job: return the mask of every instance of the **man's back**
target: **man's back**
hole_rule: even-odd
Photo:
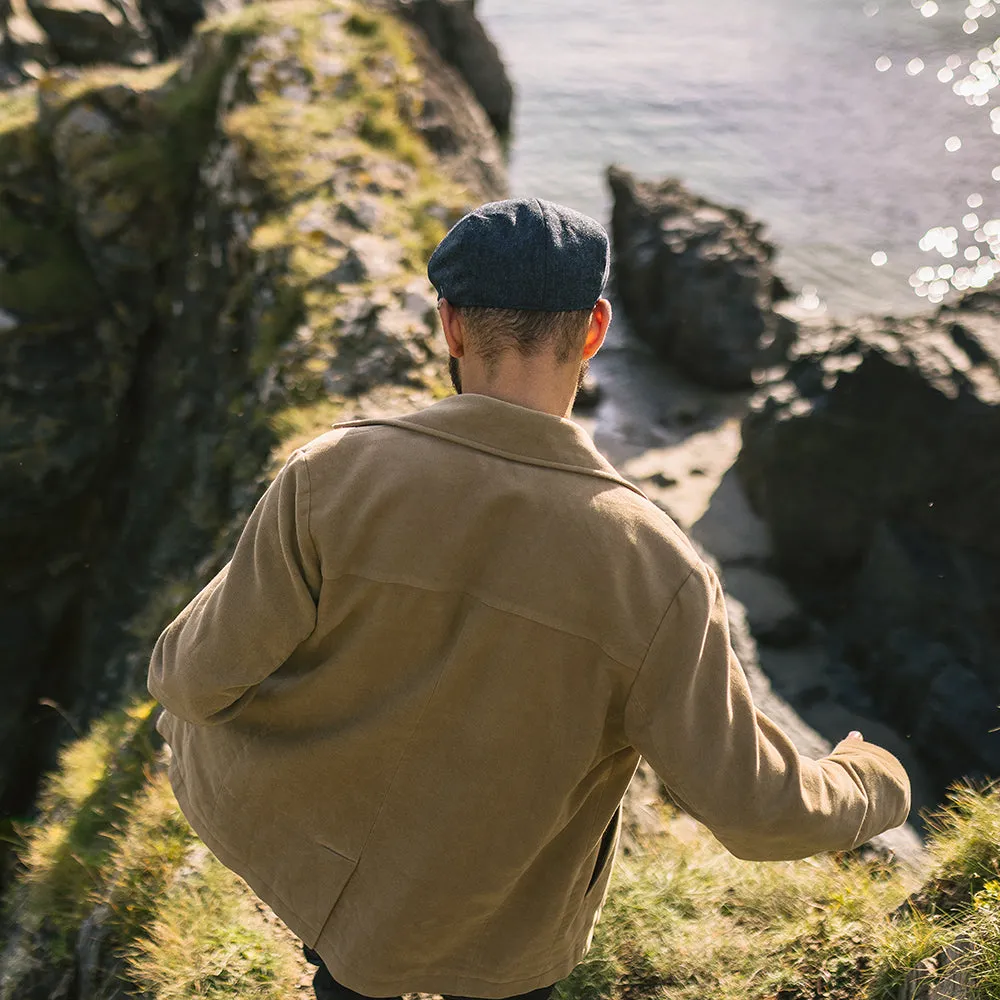
[[[402,420],[369,422],[335,430],[294,455],[255,513],[226,575],[163,636],[154,656],[150,686],[171,712],[159,724],[176,752],[171,772],[180,803],[203,838],[322,956],[338,980],[369,996],[417,990],[497,998],[551,984],[570,971],[587,950],[609,877],[622,797],[642,751],[683,803],[744,856],[795,856],[852,842],[904,818],[899,762],[840,747],[847,764],[802,762],[781,732],[755,713],[744,678],[730,651],[718,583],[671,520],[616,474],[571,421],[481,395],[466,394]]]
[[[471,962],[450,972],[471,979],[462,992],[483,991],[475,976],[483,961],[502,975],[502,952],[516,954],[520,979],[553,981],[560,963],[579,960],[579,945],[553,957],[553,936],[575,938],[584,893],[603,894],[607,878],[592,881],[600,839],[615,813],[639,757],[624,735],[623,718],[629,687],[667,602],[689,572],[694,552],[667,518],[613,472],[575,424],[480,395],[453,397],[408,421],[336,430],[304,448],[308,545],[320,575],[314,627],[233,718],[217,727],[186,728],[192,743],[178,755],[218,764],[187,804],[212,801],[216,814],[198,831],[238,856],[263,895],[294,896],[316,873],[279,859],[300,840],[317,842],[358,866],[335,910],[337,949],[345,954],[339,977],[352,982],[351,935],[392,949],[386,975],[460,952]],[[301,936],[312,945],[326,916],[320,905]],[[259,813],[275,817],[273,837]],[[367,993],[386,988],[365,978]],[[610,836],[600,860],[610,860]]]

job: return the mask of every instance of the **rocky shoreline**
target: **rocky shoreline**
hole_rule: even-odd
[[[633,420],[617,457],[720,563],[729,595],[745,604],[765,672],[798,713],[831,742],[856,727],[899,754],[915,777],[915,810],[938,803],[950,781],[1000,773],[997,705],[1000,700],[1000,605],[997,601],[995,499],[1000,491],[1000,307],[994,293],[977,293],[920,319],[864,318],[842,326],[834,321],[796,323],[783,311],[784,287],[769,267],[773,249],[744,213],[695,198],[675,180],[649,185],[613,167],[608,178],[616,199],[618,291],[632,328],[658,362],[687,373],[687,381],[663,369],[643,394],[671,398],[686,420],[649,412]],[[704,352],[730,349],[739,377],[704,376]],[[713,392],[720,384],[757,386],[734,396]],[[680,301],[670,292],[681,279],[687,286]],[[736,310],[719,318],[719,297]],[[722,296],[727,281],[745,292]]]

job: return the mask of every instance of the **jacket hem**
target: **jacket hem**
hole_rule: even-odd
[[[485,1000],[500,1000],[551,986],[568,976],[585,955],[582,943],[574,948],[568,956],[544,970],[531,976],[517,979],[493,980],[479,974],[449,970],[420,971],[409,975],[382,978],[362,972],[344,960],[334,948],[321,938],[315,947],[335,979],[355,992],[371,997],[391,997],[413,992],[429,994],[476,997]]]

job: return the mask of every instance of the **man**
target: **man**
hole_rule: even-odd
[[[148,687],[166,708],[157,725],[173,749],[170,773],[180,806],[208,846],[282,916],[320,965],[315,982],[320,999],[423,992],[476,998],[543,997],[586,955],[607,889],[620,827],[622,798],[642,753],[679,803],[740,857],[767,861],[853,847],[906,820],[910,799],[907,775],[893,755],[853,734],[819,762],[802,758],[776,724],[755,710],[743,671],[731,650],[721,584],[672,521],[612,469],[568,415],[585,365],[602,344],[612,313],[602,294],[609,272],[608,236],[596,222],[566,208],[533,199],[492,203],[464,218],[443,240],[429,263],[458,394],[408,417],[344,423],[295,452],[255,509],[228,565],[161,636],[151,662]]]

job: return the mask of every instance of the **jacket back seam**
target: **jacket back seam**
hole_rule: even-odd
[[[554,624],[520,610],[491,601],[483,595],[469,589],[461,588],[434,587],[427,584],[398,577],[383,576],[369,573],[347,571],[333,576],[324,576],[324,580],[332,582],[351,577],[377,584],[406,587],[429,593],[454,595],[469,598],[498,612],[528,621],[553,631],[579,639],[593,645],[614,662],[632,672],[638,672],[639,665],[628,662],[612,652],[598,640],[569,628]]]

